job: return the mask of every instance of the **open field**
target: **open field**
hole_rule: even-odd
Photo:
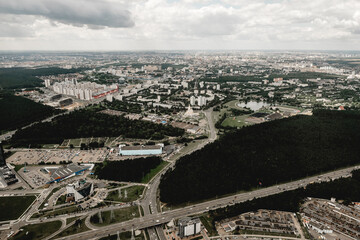
[[[123,232],[119,233],[119,235],[120,239],[125,240],[130,240],[131,238],[131,232]],[[117,235],[113,235],[105,237],[98,239],[101,240],[118,240]],[[135,240],[144,240],[145,238],[143,233],[142,233],[138,236],[134,236],[135,238]]]
[[[254,124],[246,120],[249,116],[250,115],[240,115],[242,116],[230,117],[226,118],[222,123],[222,126],[227,127],[240,127],[247,126],[252,124]]]
[[[109,192],[108,196],[107,196],[106,200],[112,201],[125,202],[131,202],[137,200],[143,192],[144,188],[144,186],[132,186],[127,188],[121,189],[121,196],[119,196],[119,192],[120,191],[116,190]],[[127,192],[127,196],[125,199],[125,190]]]
[[[43,239],[48,236],[60,229],[61,225],[61,221],[52,221],[54,222],[49,222],[45,223],[28,225],[24,227],[23,226],[23,231],[20,232],[16,235],[13,237],[9,239],[14,240],[32,240]]]
[[[78,210],[80,209],[76,206],[69,206],[71,207],[66,207],[55,210],[46,211],[39,213],[34,214],[32,217],[33,218],[44,217],[55,216],[60,215],[67,214],[80,211]]]
[[[91,230],[85,225],[85,221],[82,219],[83,220],[78,220],[78,223],[75,222],[75,223],[68,228],[67,228],[54,237],[54,239],[61,237],[67,236],[75,234],[86,231]]]
[[[129,220],[134,218],[139,217],[139,211],[137,206],[130,206],[132,207],[120,208],[122,209],[113,210],[113,219],[111,219],[111,211],[109,211],[101,212],[101,216],[103,221],[103,223],[99,222],[98,214],[95,214],[91,219],[91,223],[97,226],[105,226],[110,224]]]
[[[18,196],[0,197],[0,221],[11,220],[12,220],[16,219],[22,215],[22,214],[32,203],[35,200],[36,196],[32,195],[28,195],[30,196]],[[11,211],[8,210],[11,209]]]

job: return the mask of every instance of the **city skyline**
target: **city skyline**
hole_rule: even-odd
[[[243,0],[234,2],[226,0],[154,0],[118,1],[110,0],[88,1],[60,1],[56,0],[46,1],[42,0],[34,1],[15,0],[10,2],[1,0],[0,5],[0,50],[20,50],[91,51],[176,50],[332,50],[359,50],[360,16],[360,2],[354,0],[338,1],[308,1],[260,0],[251,1]]]

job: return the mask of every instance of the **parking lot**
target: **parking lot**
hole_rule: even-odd
[[[31,187],[36,188],[42,187],[44,185],[50,180],[50,176],[40,170],[43,168],[40,166],[29,166],[28,168],[27,166],[24,172],[24,168],[20,169],[18,172],[18,173]]]
[[[56,162],[54,163],[58,164],[63,161],[71,161],[75,163],[79,162],[82,163],[95,162],[99,162],[103,161],[108,151],[108,150],[104,149],[94,150],[77,150],[73,149],[73,150],[68,149],[64,150],[57,149],[55,150],[34,150],[30,149],[28,150],[24,150],[15,152],[14,154],[7,159],[7,162],[12,164],[19,165],[27,163],[29,165],[34,165],[38,164],[42,162],[47,163],[51,163]]]

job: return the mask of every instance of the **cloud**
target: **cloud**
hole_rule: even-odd
[[[102,0],[37,0],[33,1],[25,0],[0,0],[0,13],[20,15],[30,15],[43,17],[55,22],[59,22],[75,26],[82,26],[86,25],[90,28],[97,29],[106,27],[117,28],[128,28],[134,26],[130,11],[126,9],[124,3],[112,3]]]
[[[345,47],[349,49],[359,49],[360,35],[360,0],[354,0],[204,0],[25,0],[0,0],[0,38],[5,39],[0,41],[0,49],[15,48],[18,39],[20,49],[24,44],[29,48],[46,48],[55,49],[60,46],[65,49],[73,49],[96,50],[104,47],[109,50],[154,49],[204,49],[225,48],[229,49],[280,48],[291,48],[298,49],[305,48],[340,49]]]

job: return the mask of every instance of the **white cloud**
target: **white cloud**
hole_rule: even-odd
[[[107,50],[156,49],[204,49],[221,48],[234,49],[265,48],[292,48],[296,49],[307,48],[342,49],[345,45],[347,49],[360,49],[357,43],[360,39],[360,2],[356,0],[237,0],[134,0],[120,3],[116,0],[75,0],[36,0],[32,1],[20,0],[0,0],[0,16],[13,16],[5,23],[1,23],[0,28],[3,32],[0,36],[0,48],[14,48],[17,41],[20,49],[27,40],[29,48],[47,47],[60,48],[75,50],[80,46],[81,50],[89,50],[103,49]]]
[[[131,14],[124,6],[124,4],[118,3],[112,3],[100,0],[96,1],[76,0],[77,1],[67,0],[36,0],[32,1],[24,0],[0,0],[0,13],[10,14],[29,15],[45,17],[51,20],[77,26],[83,26],[85,25],[91,28],[114,27],[132,27],[134,24],[131,18]]]

